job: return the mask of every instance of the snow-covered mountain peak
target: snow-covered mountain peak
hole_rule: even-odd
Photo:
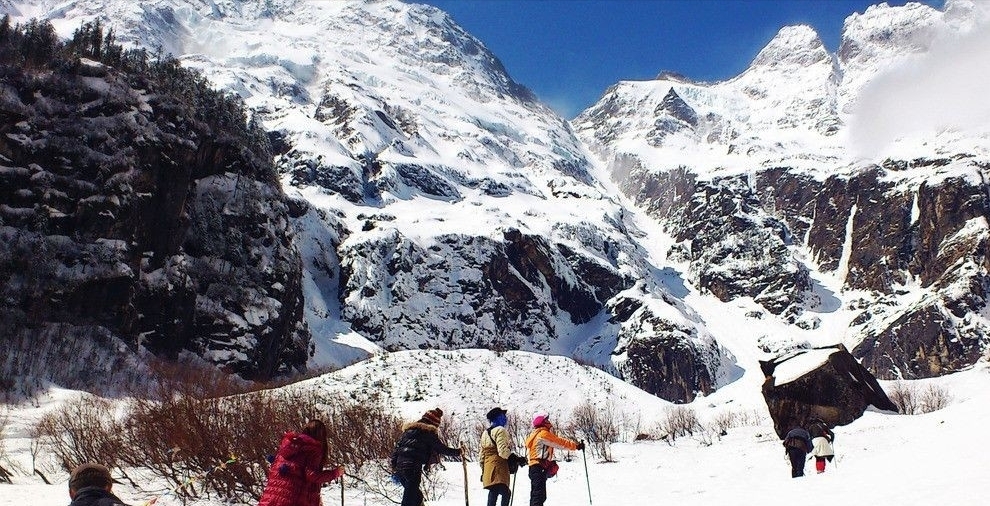
[[[812,27],[805,25],[796,25],[782,28],[776,35],[756,56],[750,67],[768,67],[772,68],[789,67],[794,65],[809,66],[824,61],[830,61],[830,56],[828,52],[816,31]]]

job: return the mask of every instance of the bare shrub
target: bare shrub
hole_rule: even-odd
[[[275,453],[284,431],[301,427],[309,418],[321,418],[322,404],[333,404],[317,396],[259,393],[215,399],[199,399],[185,394],[161,401],[134,401],[126,418],[127,464],[146,468],[169,485],[170,493],[182,497],[216,496],[226,499],[246,500],[259,498],[267,476],[266,457]]]
[[[903,381],[894,381],[887,390],[888,398],[897,406],[899,413],[911,415],[918,413],[918,402],[913,388]]]
[[[4,465],[4,462],[8,461],[8,457],[5,444],[6,438],[6,432],[10,419],[9,408],[5,406],[0,406],[0,481],[10,483],[13,475]]]
[[[120,466],[123,462],[125,448],[121,439],[122,426],[116,419],[113,404],[103,399],[92,397],[83,397],[67,403],[42,417],[35,427],[33,435],[47,451],[54,455],[60,466],[67,472],[80,464],[87,462],[99,462],[112,469]]]
[[[921,394],[919,403],[921,412],[926,413],[940,410],[948,406],[951,401],[951,394],[944,388],[938,385],[930,384],[924,390]]]
[[[619,418],[613,403],[609,402],[600,410],[589,402],[585,402],[573,410],[568,428],[572,432],[579,434],[589,443],[592,454],[607,462],[614,462],[611,451],[611,444],[618,441],[619,435]]]
[[[465,457],[469,459],[478,452],[480,443],[480,434],[485,430],[487,426],[483,421],[470,419],[465,416],[460,416],[457,414],[452,413],[444,416],[438,429],[438,433],[441,440],[451,447],[459,447],[464,448]]]
[[[665,414],[658,423],[658,427],[663,437],[667,437],[669,442],[673,442],[678,437],[683,437],[688,435],[692,435],[699,429],[700,425],[696,412],[692,408],[685,406],[673,406],[665,412]]]
[[[726,435],[729,429],[739,426],[738,413],[726,410],[725,411],[721,411],[712,416],[711,423],[711,429],[720,436]]]
[[[951,394],[943,387],[931,383],[919,392],[919,387],[904,381],[895,381],[887,391],[888,397],[897,406],[900,413],[910,415],[929,413],[947,407],[951,401]]]
[[[114,405],[107,401],[89,398],[69,403],[43,418],[36,428],[36,437],[66,470],[83,461],[97,461],[105,464],[138,487],[123,471],[127,469],[141,469],[164,484],[164,489],[147,491],[185,498],[216,498],[237,502],[254,502],[259,498],[267,478],[267,457],[275,453],[285,432],[298,429],[310,419],[320,419],[327,424],[331,463],[346,465],[348,474],[369,489],[382,488],[381,483],[370,484],[369,480],[384,475],[387,461],[398,437],[399,419],[378,403],[355,401],[316,393],[287,390],[259,392],[214,398],[202,398],[184,392],[166,396],[164,387],[160,399],[137,399],[122,405],[120,422],[113,417]],[[218,387],[215,382],[212,387],[201,386],[191,389],[198,395]],[[190,391],[188,386],[178,385],[177,389]]]

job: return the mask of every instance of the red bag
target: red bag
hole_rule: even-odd
[[[541,460],[540,465],[545,471],[548,478],[551,478],[555,476],[559,470],[559,466],[556,461],[550,460]]]

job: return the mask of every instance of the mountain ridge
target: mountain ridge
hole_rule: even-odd
[[[281,1],[271,3],[158,0],[134,8],[111,2],[58,4],[41,0],[19,3],[22,14],[47,12],[60,25],[123,9],[121,19],[107,19],[122,41],[171,36],[172,46],[201,50],[181,57],[186,65],[203,71],[216,85],[238,93],[269,130],[282,186],[291,198],[292,220],[302,252],[305,323],[314,330],[310,366],[343,365],[387,350],[487,346],[567,355],[598,365],[669,400],[688,401],[738,378],[737,366],[754,345],[767,354],[810,341],[833,341],[836,328],[851,349],[864,341],[882,356],[894,326],[875,322],[911,320],[922,355],[946,355],[933,363],[899,356],[895,365],[871,361],[880,374],[931,375],[963,367],[985,353],[986,327],[981,315],[933,333],[916,314],[982,312],[986,275],[981,263],[981,226],[962,226],[987,208],[979,200],[984,152],[955,152],[946,158],[877,159],[872,163],[849,159],[844,147],[848,104],[875,67],[866,68],[868,42],[851,42],[831,56],[808,27],[784,27],[741,76],[718,83],[695,83],[663,73],[655,81],[618,83],[570,125],[510,78],[494,55],[437,9],[388,1],[340,3]],[[795,343],[777,342],[749,329],[742,340],[727,334],[714,312],[696,310],[714,300],[743,314],[752,328],[771,321],[797,329]],[[918,276],[949,282],[933,305],[897,312],[898,286]],[[877,19],[901,19],[902,10],[878,7],[847,20],[848,40],[867,41]],[[905,19],[941,29],[940,10],[910,10]],[[862,209],[876,209],[904,227],[880,231]],[[973,328],[961,350],[937,343],[958,337],[961,328]],[[953,197],[936,181],[961,181],[974,182]],[[974,138],[962,135],[949,146],[972,146]],[[642,227],[641,209],[660,226]],[[974,287],[958,297],[949,290],[968,283]],[[959,200],[974,203],[959,213],[950,208]],[[906,50],[896,46],[881,49],[902,56]],[[931,223],[911,216],[945,216]],[[959,12],[961,3],[950,3],[945,12]],[[934,257],[943,272],[926,267]]]

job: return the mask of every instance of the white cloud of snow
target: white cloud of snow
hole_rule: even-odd
[[[946,33],[938,36],[927,53],[909,58],[877,77],[863,89],[857,101],[857,106],[850,120],[851,147],[857,155],[867,157],[875,155],[897,139],[911,137],[923,139],[943,131],[958,131],[985,135],[990,133],[990,94],[986,93],[986,85],[990,77],[990,4],[975,3],[971,7],[972,20],[980,20],[966,33]]]

